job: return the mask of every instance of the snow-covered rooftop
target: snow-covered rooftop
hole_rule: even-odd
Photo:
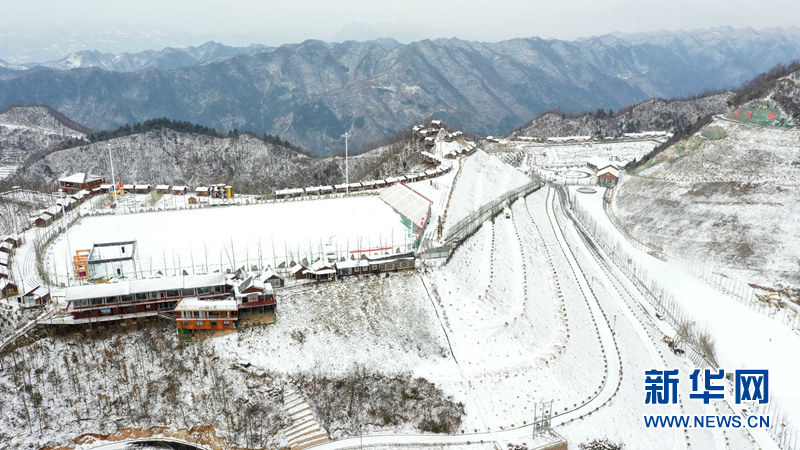
[[[85,173],[76,173],[67,177],[59,178],[57,181],[67,183],[77,183],[79,184],[86,183],[102,179],[102,177]]]
[[[380,198],[404,217],[414,224],[419,225],[425,220],[430,212],[431,205],[431,201],[427,199],[404,184],[398,183],[386,189],[380,194]]]
[[[219,286],[226,284],[225,274],[220,273],[192,275],[135,280],[129,280],[113,283],[105,283],[68,287],[65,296],[67,301],[79,299],[97,298],[101,297],[127,295],[136,293],[180,289],[191,289],[201,287]]]
[[[175,311],[236,311],[237,309],[236,301],[231,299],[219,300],[201,300],[195,297],[188,297],[190,298],[185,298],[180,301],[175,308]]]

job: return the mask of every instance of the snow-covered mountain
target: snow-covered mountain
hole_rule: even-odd
[[[313,40],[259,50],[217,61],[171,70],[152,68],[127,73],[97,68],[65,70],[41,69],[0,81],[0,105],[27,102],[47,103],[92,128],[110,128],[155,117],[179,118],[225,131],[235,129],[269,133],[303,146],[318,155],[330,155],[342,149],[341,133],[351,132],[353,148],[362,149],[365,143],[380,140],[427,116],[436,116],[461,129],[502,136],[541,112],[556,108],[571,112],[622,107],[654,97],[670,98],[737,85],[779,63],[786,63],[800,56],[800,38],[796,33],[758,32],[753,30],[716,29],[651,36],[634,41],[609,35],[576,41],[564,41],[529,38],[487,43],[450,39],[423,40],[405,45],[349,41],[333,44]]]
[[[624,133],[660,130],[675,132],[687,127],[706,115],[724,111],[729,100],[735,96],[732,92],[706,95],[688,99],[676,99],[672,100],[654,99],[624,108],[616,112],[607,112],[603,110],[575,115],[570,115],[559,112],[550,112],[544,113],[511,133],[511,137],[528,136],[543,138],[555,136],[563,136],[588,135],[598,137],[613,137],[620,136]]]
[[[0,112],[0,166],[14,167],[33,153],[43,151],[71,140],[83,139],[90,130],[72,121],[56,111],[46,106],[14,106]]]
[[[57,178],[78,172],[84,172],[111,175],[109,152],[113,157],[116,176],[129,183],[206,185],[223,182],[233,185],[240,192],[266,193],[275,189],[341,183],[345,181],[345,162],[343,157],[319,158],[307,155],[293,148],[263,140],[249,134],[227,137],[181,132],[166,128],[162,128],[51,152],[29,161],[16,173],[15,184],[35,183],[39,180],[54,185]],[[351,181],[402,174],[424,168],[420,155],[421,143],[402,139],[357,156],[351,156],[348,161]]]
[[[158,51],[150,50],[134,53],[126,53],[116,54],[85,50],[75,52],[59,60],[40,63],[32,63],[24,64],[25,68],[48,68],[60,70],[66,70],[80,68],[98,68],[115,72],[132,72],[147,68],[154,68],[160,70],[169,70],[193,66],[212,61],[219,60],[265,48],[264,46],[255,44],[247,47],[233,47],[210,41],[198,46],[193,46],[182,48],[176,48],[168,47]]]
[[[800,70],[750,88],[736,97],[746,102],[732,104],[725,114],[717,117],[693,135],[686,136],[633,171],[618,189],[613,208],[623,227],[635,237],[670,256],[701,263],[751,284],[781,291],[796,300],[800,299],[800,276],[798,270],[800,233],[797,226],[800,203],[800,159],[798,152],[800,129],[796,126],[797,117],[786,112],[798,99]]]

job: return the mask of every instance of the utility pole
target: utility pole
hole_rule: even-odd
[[[111,188],[113,192],[113,199],[116,203],[117,198],[117,194],[115,177],[113,163],[113,159],[111,155],[110,147],[112,147],[108,144],[107,143],[107,148],[110,162],[111,172],[112,177],[111,182]]]
[[[345,150],[346,173],[346,196],[349,197],[349,177],[348,154],[348,143],[349,133],[347,132],[342,135],[341,136],[345,138],[346,149]]]

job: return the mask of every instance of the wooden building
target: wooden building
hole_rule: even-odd
[[[285,280],[271,268],[269,268],[263,272],[259,278],[263,282],[261,283],[270,284],[274,288],[284,287],[285,283]]]
[[[597,172],[597,179],[598,185],[609,187],[613,187],[617,184],[619,177],[619,172],[616,168],[612,167],[607,167]]]
[[[2,265],[0,265],[0,279],[10,279],[10,271],[9,267]]]
[[[104,178],[96,175],[92,175],[85,173],[77,173],[70,176],[58,179],[60,189],[65,192],[77,192],[83,190],[90,190],[99,186],[105,182]]]
[[[72,323],[80,323],[99,320],[118,320],[130,317],[142,317],[156,314],[160,311],[172,311],[180,298],[197,297],[201,299],[218,299],[230,296],[230,289],[224,274],[214,273],[215,274],[178,276],[136,280],[127,280],[115,283],[95,284],[70,287],[66,289],[67,312],[72,315]]]
[[[4,298],[8,298],[19,295],[19,293],[17,285],[11,281],[7,279],[0,279],[0,296]]]
[[[317,281],[331,281],[335,280],[336,276],[336,271],[333,265],[322,259],[312,264],[310,268],[311,277]]]
[[[201,186],[195,188],[195,194],[200,197],[205,197],[209,196],[209,188],[207,187]]]
[[[173,186],[171,190],[172,194],[175,195],[186,195],[188,192],[188,187],[186,186]]]
[[[9,253],[0,252],[0,266],[10,267],[11,265],[11,257]]]
[[[50,293],[48,289],[40,286],[36,286],[21,297],[21,302],[24,307],[36,307],[45,305],[50,299]]]
[[[156,185],[155,190],[155,192],[163,194],[166,194],[170,192],[170,186],[168,185]]]
[[[23,244],[23,239],[21,235],[19,234],[14,234],[6,236],[3,240],[3,242],[7,242],[12,244],[15,246],[13,247],[18,247]]]
[[[188,297],[181,300],[175,307],[176,321],[179,334],[184,330],[213,330],[232,329],[237,328],[239,316],[236,300],[232,299],[203,300],[195,297]]]
[[[253,277],[249,277],[233,288],[234,297],[239,313],[239,317],[243,318],[250,317],[261,314],[274,312],[275,300],[272,285],[263,283],[257,278]]]
[[[13,243],[7,242],[4,242],[0,243],[0,252],[9,254],[13,253],[14,247]]]

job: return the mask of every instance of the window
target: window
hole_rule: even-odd
[[[119,268],[116,269],[117,275],[117,276],[121,276],[121,269]]]
[[[188,321],[183,321],[182,320],[181,325],[186,326],[188,326]]]
[[[94,299],[90,299],[90,305],[93,306],[102,305],[104,300],[103,298],[92,298]]]
[[[121,302],[129,302],[133,300],[133,297],[130,295],[124,295],[120,297]]]
[[[198,326],[202,326],[203,325],[203,321],[196,321],[196,325]]]
[[[209,294],[210,292],[210,288],[206,287],[201,287],[197,289],[198,296],[199,295]]]
[[[211,326],[217,326],[217,321],[211,321]]]
[[[193,317],[197,318],[202,317],[204,317],[200,314],[203,314],[199,311],[193,311],[192,313]]]
[[[182,292],[182,296],[186,297],[187,296],[193,296],[194,294],[194,289],[183,289]]]
[[[230,325],[230,321],[223,321],[223,324],[226,325]]]
[[[209,311],[208,313],[208,317],[212,318],[216,318],[220,317],[220,312],[218,311]]]
[[[159,299],[164,297],[164,292],[162,291],[156,291],[154,292],[150,292],[149,294],[149,298],[152,299]]]
[[[135,299],[138,301],[147,300],[148,298],[148,294],[146,293],[136,293],[135,295]]]
[[[144,307],[147,309],[151,309],[152,305],[150,304],[148,304]]]
[[[189,318],[191,317],[191,313],[188,311],[183,311],[181,317],[185,318]]]
[[[88,300],[84,299],[82,300],[74,300],[73,302],[73,306],[76,307],[84,307],[88,305]]]
[[[372,265],[371,268],[372,271],[377,271],[378,267],[377,265]]]
[[[180,295],[180,291],[178,290],[169,290],[166,292],[166,296],[172,298],[179,297]]]
[[[105,299],[105,303],[108,304],[113,304],[118,302],[118,298],[116,297],[106,297]]]
[[[213,292],[217,293],[221,293],[222,291],[222,290],[221,286],[216,286],[213,288]]]

